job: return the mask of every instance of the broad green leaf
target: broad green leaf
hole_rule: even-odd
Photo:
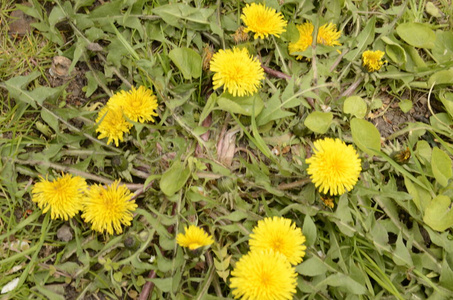
[[[386,47],[385,51],[387,56],[395,63],[399,65],[401,65],[407,62],[406,52],[404,50],[398,42],[394,41],[394,37],[391,38],[384,35],[381,39],[387,44]]]
[[[430,163],[431,160],[432,150],[428,142],[424,140],[417,141],[415,153],[418,157],[420,162],[425,165]]]
[[[346,193],[341,196],[340,197],[337,208],[334,215],[338,220],[334,221],[342,233],[349,237],[353,237],[355,232],[353,224],[353,219],[351,213],[351,211],[348,205],[348,201],[347,194]]]
[[[162,176],[160,183],[160,187],[163,193],[168,196],[172,196],[177,192],[183,187],[190,176],[190,169],[182,164],[178,159],[173,164]]]
[[[357,48],[351,51],[343,57],[349,61],[356,61],[359,55],[360,55],[366,50],[367,46],[371,44],[374,40],[375,36],[375,28],[376,18],[372,17],[371,19],[367,20],[367,24],[359,34],[356,39],[352,40],[351,43],[352,47],[357,46]]]
[[[163,292],[167,293],[171,291],[172,289],[173,282],[173,278],[171,277],[167,278],[158,278],[150,279],[156,286],[157,288]]]
[[[296,272],[297,272],[302,275],[307,276],[317,276],[325,273],[329,269],[328,268],[324,262],[317,256],[313,256],[300,264],[296,267]]]
[[[307,116],[304,122],[304,125],[312,131],[316,133],[323,134],[327,132],[330,127],[331,124],[333,119],[333,114],[330,112],[322,112],[314,111]]]
[[[302,229],[303,233],[306,238],[306,244],[307,246],[311,246],[315,244],[317,237],[317,229],[315,224],[309,215],[307,214],[304,219],[303,227]]]
[[[429,192],[424,188],[421,187],[417,184],[413,183],[410,179],[405,176],[404,177],[404,181],[406,188],[408,192],[413,198],[413,200],[418,209],[422,212],[424,212],[425,208],[427,207],[431,200],[431,196]]]
[[[446,111],[447,111],[451,118],[453,118],[453,93],[442,91],[439,95],[439,100],[441,101],[444,106]]]
[[[453,68],[449,68],[451,69],[439,71],[430,76],[428,80],[428,86],[431,87],[432,85],[436,85],[445,84],[449,85],[453,84]]]
[[[202,71],[202,60],[200,54],[189,48],[181,47],[183,48],[176,48],[170,51],[169,56],[173,62],[179,69],[182,73],[185,79],[200,78]]]
[[[294,113],[283,110],[282,107],[283,106],[280,100],[280,90],[276,90],[278,91],[266,102],[264,104],[265,107],[256,119],[257,125],[260,126],[264,125],[271,121],[283,118],[289,116],[294,115]]]
[[[381,144],[381,139],[380,134],[376,127],[371,123],[367,121],[362,119],[355,118],[351,120],[351,131],[354,143],[363,151],[370,155],[374,154],[368,149],[372,149],[380,152]]]
[[[60,131],[59,127],[58,120],[55,116],[55,115],[50,114],[48,110],[43,109],[42,111],[41,109],[41,116],[44,121],[55,131],[53,132],[59,133]]]
[[[251,216],[250,215],[248,212],[240,210],[237,210],[225,216],[219,217],[221,218],[216,219],[216,223],[218,220],[227,219],[231,221],[236,222],[237,222],[244,219],[246,219]]]
[[[434,47],[434,43],[436,39],[435,32],[428,25],[421,23],[415,23],[409,22],[411,23],[404,23],[399,25],[396,29],[399,36],[406,42],[410,45],[419,48],[426,48],[430,49]]]
[[[344,290],[345,292],[357,295],[365,294],[367,290],[364,285],[361,284],[345,274],[338,273],[328,277],[323,283],[324,283],[331,286],[338,287]]]
[[[401,110],[405,113],[409,112],[410,110],[411,108],[412,110],[413,105],[412,101],[408,100],[409,99],[405,99],[401,101],[398,104]]]
[[[436,5],[431,2],[427,2],[425,8],[427,13],[437,18],[441,18],[443,15],[443,14],[439,8],[435,6]]]
[[[444,231],[449,228],[453,226],[453,210],[451,210],[451,201],[449,197],[444,195],[439,195],[433,199],[427,207],[424,214],[423,221],[433,229],[437,231]]]
[[[406,246],[403,242],[402,238],[402,234],[400,234],[397,239],[395,249],[393,252],[393,259],[396,264],[400,266],[413,266],[413,262],[410,254],[409,251]]]
[[[187,23],[188,27],[194,27],[195,24],[202,25],[209,25],[210,23],[208,19],[214,12],[215,10],[211,8],[208,9],[204,8],[198,8],[192,7],[186,4],[180,3],[173,3],[169,4],[160,6],[153,9],[153,13],[154,13],[163,18],[164,22],[178,28],[186,21],[193,23],[191,26]]]
[[[437,32],[436,30],[436,39],[432,53],[435,59],[440,63],[445,63],[453,61],[453,32],[451,31],[438,30]]]
[[[440,285],[451,290],[453,289],[453,272],[449,265],[449,264],[445,258],[443,259],[442,265],[441,272],[439,280]]]
[[[262,110],[264,106],[263,101],[258,93],[251,96],[235,97],[228,93],[223,93],[217,101],[219,107],[223,110],[227,111],[231,113],[242,114],[242,115],[251,116],[253,111],[253,104],[254,106],[254,113],[256,117]]]
[[[351,114],[356,117],[361,119],[365,117],[367,110],[367,105],[366,103],[361,97],[357,96],[351,96],[347,98],[346,98],[343,105],[343,112],[347,114]]]
[[[451,160],[448,155],[437,147],[434,147],[432,153],[431,161],[432,171],[434,176],[438,183],[445,187],[448,185],[448,181],[452,176],[452,164]]]

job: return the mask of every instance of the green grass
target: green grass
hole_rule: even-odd
[[[35,17],[34,31],[21,36],[8,35],[9,14],[15,9],[15,1],[3,1],[0,7],[0,202],[0,288],[19,277],[17,288],[0,299],[233,299],[229,281],[236,262],[249,251],[249,235],[260,219],[277,215],[293,220],[305,235],[307,248],[303,263],[295,267],[298,277],[294,299],[448,299],[453,292],[452,219],[450,208],[453,196],[451,162],[453,151],[453,80],[453,9],[449,0],[431,2],[437,10],[427,11],[428,1],[334,1],[263,1],[269,6],[277,8],[288,22],[287,31],[280,36],[255,41],[252,34],[239,45],[258,57],[268,69],[258,94],[241,100],[212,89],[212,72],[198,69],[208,44],[215,51],[235,47],[234,32],[243,23],[240,18],[244,3],[238,1],[165,1],[29,1],[33,6],[19,6],[26,14]],[[121,234],[108,235],[94,232],[79,214],[68,221],[50,219],[32,200],[31,192],[40,176],[54,178],[64,172],[84,177],[91,184],[108,184],[119,178],[133,191],[138,207],[131,225]],[[360,178],[353,190],[333,198],[334,208],[328,207],[307,174],[306,158],[312,155],[313,142],[324,137],[339,138],[356,148],[363,163]],[[128,90],[131,85],[151,87],[159,102],[155,123],[136,124],[118,148],[97,138],[95,119],[100,109],[116,91]],[[330,21],[342,30],[340,46],[308,48],[300,61],[288,53],[288,44],[298,39],[297,25],[311,20],[317,28]],[[201,225],[216,241],[210,248],[193,253],[177,245],[175,238],[189,224]],[[386,64],[378,72],[368,73],[362,65],[362,52],[375,49],[385,51]],[[49,73],[52,59],[59,54],[72,60],[75,74],[66,78],[53,78]],[[419,113],[428,121],[405,124],[399,106],[414,116]],[[69,227],[73,236],[66,242],[59,237],[61,228]],[[373,125],[379,118],[394,131],[385,137],[383,127]],[[398,161],[405,151],[411,152],[406,162]],[[175,51],[192,57],[179,61]],[[126,166],[118,167],[117,160],[123,159]]]

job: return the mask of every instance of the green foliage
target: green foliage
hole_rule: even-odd
[[[350,1],[264,1],[281,12],[290,25],[283,35],[255,41],[250,32],[240,45],[259,58],[267,73],[257,94],[236,98],[222,89],[214,90],[208,64],[211,53],[236,46],[235,31],[243,24],[239,16],[244,5],[241,1],[160,1],[29,0],[29,5],[5,1],[1,3],[0,98],[0,212],[0,287],[19,277],[17,288],[7,295],[10,299],[83,297],[137,299],[151,281],[154,285],[149,299],[230,299],[229,278],[236,262],[246,253],[248,236],[258,220],[275,215],[292,219],[306,236],[306,257],[295,269],[299,275],[294,299],[448,299],[453,292],[453,265],[452,218],[453,94],[451,89],[453,64],[453,10],[447,1]],[[62,172],[79,175],[94,183],[108,184],[119,178],[134,192],[139,207],[130,226],[121,235],[103,236],[95,233],[77,216],[70,221],[50,220],[31,200],[30,191],[40,176],[54,176]],[[323,137],[339,138],[354,145],[362,161],[362,173],[354,189],[332,199],[333,209],[308,179],[306,159],[313,153],[308,145]],[[110,96],[133,85],[150,87],[159,100],[156,123],[137,123],[118,148],[97,139],[95,117]],[[300,61],[288,53],[288,43],[298,40],[297,25],[310,20],[317,28],[332,21],[342,32],[340,46],[310,45]],[[210,248],[193,251],[179,247],[175,238],[189,224],[199,225],[216,239]],[[18,37],[8,33],[9,13],[16,7],[32,18],[33,31]],[[361,55],[365,50],[385,50],[385,65],[371,74],[362,67]],[[48,71],[56,54],[71,59],[69,77],[52,76]],[[74,237],[65,243],[57,233],[63,225],[70,226]],[[396,122],[402,112],[422,117]],[[382,124],[392,126],[389,134]]]

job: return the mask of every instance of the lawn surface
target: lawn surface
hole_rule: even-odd
[[[40,0],[18,1],[4,0],[0,5],[0,289],[0,299],[233,299],[240,288],[230,286],[239,260],[250,253],[250,236],[260,220],[276,216],[291,220],[305,238],[305,257],[290,268],[297,276],[289,297],[253,297],[249,299],[451,299],[453,294],[453,213],[450,209],[453,196],[452,164],[453,148],[453,8],[451,0],[422,1],[350,0],[269,0],[258,2],[275,11],[284,23],[282,30],[259,36],[244,19],[244,11],[253,1]],[[83,210],[66,220],[44,212],[34,193],[39,182],[54,182],[66,174],[86,180],[91,196],[82,196]],[[87,202],[97,188],[104,194],[103,186],[113,186],[118,179],[131,192],[126,196],[132,221],[125,221],[112,232],[92,222],[88,215],[108,223],[117,217],[108,211],[87,212]],[[114,119],[109,117],[117,97],[142,86],[147,89],[147,104],[133,112],[147,114],[146,120],[134,119],[123,103]],[[175,238],[193,224],[211,236],[214,243],[191,250]],[[321,160],[329,165],[313,171],[318,142],[328,138],[337,139],[357,154],[347,154],[339,146]],[[347,176],[334,170],[341,162],[348,171],[356,161],[358,170],[351,173],[345,192],[332,192],[336,186],[318,173],[342,180]],[[221,71],[233,66],[239,70],[230,76],[246,87],[215,82]],[[218,63],[221,49],[247,53],[247,58]],[[63,211],[77,195],[63,188]],[[382,51],[383,57],[366,64],[367,51]],[[312,23],[312,31],[305,36],[310,41],[302,43],[302,25]],[[124,128],[116,136],[111,130],[122,120]]]

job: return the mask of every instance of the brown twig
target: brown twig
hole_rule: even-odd
[[[281,79],[283,79],[290,80],[292,77],[282,72],[272,69],[268,67],[263,64],[261,64],[261,66],[265,72],[271,76]]]
[[[154,287],[154,283],[151,281],[147,281],[144,285],[139,297],[139,300],[147,300],[150,293],[152,293],[152,291]],[[153,270],[151,270],[148,275],[148,279],[151,279],[156,278],[156,272]]]

